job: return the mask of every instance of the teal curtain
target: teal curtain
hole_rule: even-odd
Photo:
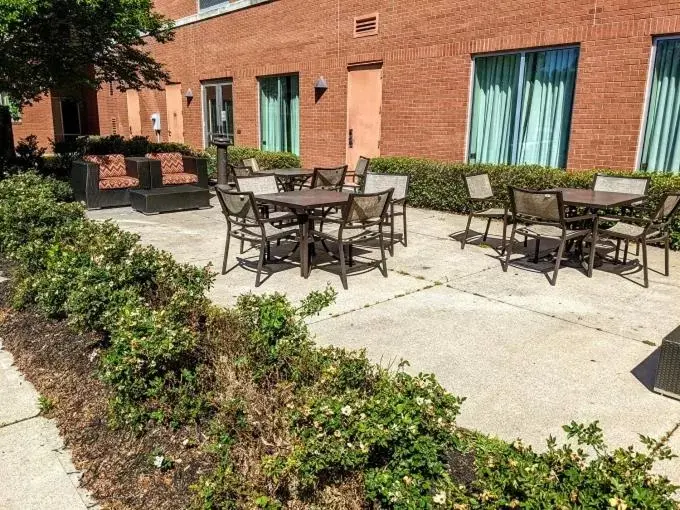
[[[656,53],[649,99],[647,117],[641,159],[641,170],[653,170],[677,173],[680,169],[680,40],[661,40],[656,42]]]
[[[510,163],[512,156],[512,143],[514,139],[518,82],[521,58],[519,54],[509,54],[475,59],[475,64],[469,149],[469,161],[473,163]]]
[[[536,52],[525,53],[522,107],[521,111],[519,139],[516,160],[516,164],[534,164],[559,168],[563,168],[566,164],[578,55],[578,48],[570,48]]]
[[[261,137],[261,149],[267,151],[283,151],[292,152],[299,155],[299,79],[297,75],[260,78],[260,115]]]

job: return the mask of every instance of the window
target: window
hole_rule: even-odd
[[[79,101],[71,98],[62,98],[60,101],[60,106],[62,122],[62,130],[63,138],[67,141],[74,140],[82,134],[81,119],[81,109]]]
[[[204,10],[224,4],[228,3],[228,0],[199,0],[199,10]]]
[[[223,81],[221,82],[209,83],[203,84],[204,123],[205,145],[207,148],[213,134],[227,134],[233,141],[234,137],[233,104],[232,81]]]
[[[260,96],[260,131],[261,149],[267,151],[281,151],[290,152],[299,155],[299,79],[298,75],[288,75],[284,76],[259,78]]]
[[[6,94],[0,92],[0,105],[9,107],[11,117],[13,123],[17,123],[21,121],[21,110],[19,106]]]
[[[534,164],[562,168],[566,167],[566,162],[579,48],[560,48],[555,49],[475,57],[474,62],[468,160],[472,163],[521,164]]]
[[[652,53],[652,69],[648,92],[647,113],[643,131],[639,168],[643,170],[653,170],[677,173],[680,169],[680,39],[660,39],[655,41]]]

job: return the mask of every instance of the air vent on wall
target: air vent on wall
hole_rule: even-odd
[[[378,13],[371,14],[358,17],[355,17],[354,22],[354,38],[363,37],[375,35],[378,33]]]
[[[112,118],[111,121],[112,134],[115,135],[117,134],[117,120],[116,118]]]

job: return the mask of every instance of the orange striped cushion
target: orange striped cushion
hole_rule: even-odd
[[[83,157],[83,160],[89,162],[99,165],[100,173],[100,179],[112,177],[122,177],[126,176],[125,157],[121,154],[112,154],[110,155],[87,155]]]
[[[146,155],[147,158],[159,160],[161,165],[161,171],[162,175],[181,173],[184,171],[182,154],[178,153],[150,153]]]

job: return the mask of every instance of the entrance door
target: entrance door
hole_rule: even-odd
[[[130,132],[130,136],[140,136],[142,132],[139,97],[138,91],[130,89],[126,91],[128,122]]]
[[[380,156],[381,120],[382,90],[382,63],[350,67],[348,73],[347,121],[348,125],[347,142],[347,163],[352,172],[360,155],[370,158]]]
[[[168,132],[168,142],[184,143],[183,123],[182,102],[181,84],[168,84],[165,89],[167,114]]]

